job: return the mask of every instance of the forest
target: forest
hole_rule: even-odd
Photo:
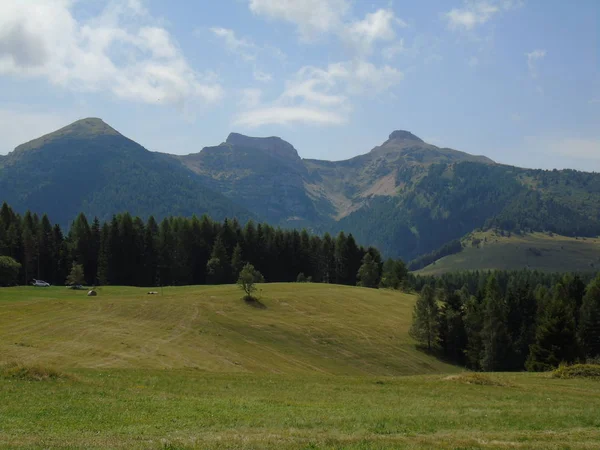
[[[250,263],[262,274],[267,282],[284,282],[307,281],[374,287],[380,286],[398,288],[408,275],[404,262],[391,260],[383,262],[378,249],[358,246],[352,235],[341,232],[335,237],[326,233],[322,237],[309,234],[306,230],[286,230],[250,221],[243,226],[236,220],[213,221],[206,216],[189,218],[171,217],[158,222],[151,216],[146,222],[127,213],[116,215],[110,221],[102,223],[95,217],[90,223],[84,214],[79,214],[66,234],[45,215],[41,217],[28,211],[22,217],[4,202],[0,212],[0,285],[26,284],[35,279],[41,279],[56,285],[70,284],[147,286],[217,284],[235,283],[244,264]]]
[[[565,274],[548,274],[532,271],[510,272],[471,272],[449,274],[438,277],[419,277],[414,279],[416,289],[421,291],[414,310],[411,334],[431,351],[439,352],[443,358],[471,369],[489,372],[510,371],[545,371],[553,369],[564,363],[598,360],[600,356],[600,274],[594,280],[591,275]]]

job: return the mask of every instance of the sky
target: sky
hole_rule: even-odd
[[[600,1],[592,0],[360,0],[5,0],[0,2],[0,154],[7,154],[17,145],[86,117],[100,117],[118,131],[153,151],[186,155],[223,142],[231,131],[254,136],[279,136],[293,144],[303,158],[342,160],[361,154],[384,142],[394,129],[408,130],[430,143],[490,157],[501,163],[534,168],[568,168],[600,172]]]

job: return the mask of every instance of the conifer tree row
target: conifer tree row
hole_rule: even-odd
[[[406,269],[402,261],[388,261],[385,266],[377,249],[358,246],[352,235],[342,233],[334,237],[328,234],[321,237],[309,234],[306,230],[285,230],[267,225],[249,222],[243,226],[235,219],[217,223],[205,216],[199,218],[170,217],[159,223],[151,216],[146,222],[127,213],[114,216],[111,221],[102,224],[96,218],[90,222],[82,213],[75,219],[66,235],[44,215],[41,219],[34,213],[16,214],[6,203],[0,210],[0,256],[10,257],[19,265],[17,283],[24,284],[40,279],[59,285],[64,284],[74,265],[82,266],[84,282],[89,285],[124,285],[145,286],[235,283],[244,266],[249,262],[265,277],[266,282],[294,282],[300,274],[313,281],[349,285],[361,284],[367,287],[392,284],[398,286],[406,279]]]
[[[509,272],[477,272],[449,274],[437,278],[413,277],[412,282],[421,292],[414,314],[412,335],[424,345],[437,348],[445,358],[474,370],[493,371],[516,371],[520,370],[543,371],[554,369],[562,363],[571,363],[579,361],[597,361],[600,357],[600,276],[567,274],[547,274],[529,271]]]

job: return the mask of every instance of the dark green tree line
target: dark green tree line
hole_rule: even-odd
[[[541,371],[551,370],[562,363],[570,363],[596,358],[600,355],[600,275],[594,279],[573,274],[560,275],[526,271],[512,272],[476,272],[451,274],[437,278],[413,278],[414,285],[422,293],[416,305],[421,305],[425,298],[431,306],[427,315],[429,325],[431,312],[435,313],[437,327],[423,326],[425,314],[415,310],[413,328],[422,332],[412,334],[424,343],[424,337],[441,351],[446,359],[475,370],[492,371],[516,371],[520,370]],[[429,330],[425,335],[423,330]]]
[[[207,217],[170,217],[158,222],[152,217],[144,221],[127,213],[116,215],[109,221],[102,223],[96,218],[90,221],[83,213],[77,216],[66,235],[45,216],[41,218],[29,212],[20,217],[5,203],[0,210],[0,256],[10,257],[19,265],[16,283],[29,283],[34,279],[42,279],[53,284],[64,284],[74,265],[82,269],[84,284],[130,285],[145,286],[214,284],[235,283],[246,264],[250,263],[265,277],[266,282],[295,282],[300,274],[315,282],[355,285],[359,283],[366,287],[379,287],[384,269],[380,253],[376,249],[359,246],[351,234],[315,236],[306,231],[286,230],[250,221],[243,226],[235,219],[216,222]],[[407,272],[402,261],[389,261],[386,266],[387,287],[397,288],[406,280]]]

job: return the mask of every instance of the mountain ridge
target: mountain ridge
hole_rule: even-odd
[[[353,234],[362,245],[377,245],[386,255],[411,259],[431,252],[477,228],[496,227],[508,230],[550,231],[568,236],[600,235],[600,174],[571,171],[544,171],[497,164],[489,158],[429,144],[409,131],[396,130],[380,145],[363,154],[341,161],[302,159],[293,145],[278,137],[251,137],[232,132],[221,144],[185,155],[151,152],[118,132],[100,119],[87,118],[22,145],[0,160],[0,201],[7,200],[19,211],[49,212],[54,221],[67,223],[80,211],[104,219],[125,209],[138,216],[199,215],[206,213],[218,219],[228,216],[242,220],[257,219],[276,226],[302,228],[321,233],[345,231]]]

